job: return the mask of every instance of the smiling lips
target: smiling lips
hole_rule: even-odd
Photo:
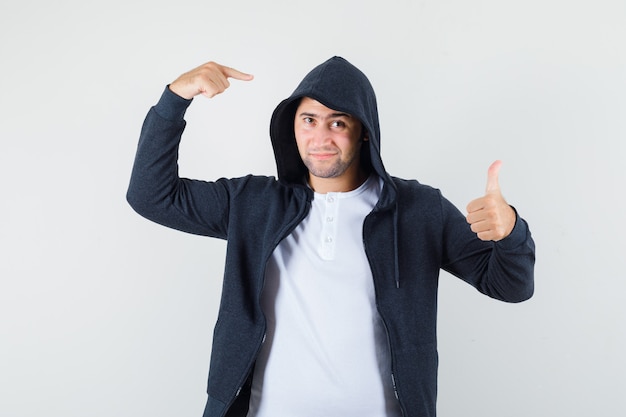
[[[328,151],[324,150],[326,151],[313,151],[308,153],[310,156],[316,159],[323,160],[331,158],[336,155],[337,155],[337,151]]]

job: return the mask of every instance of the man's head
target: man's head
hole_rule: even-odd
[[[312,188],[318,192],[339,191],[348,191],[356,188],[365,180],[367,175],[360,163],[360,155],[363,142],[367,140],[361,121],[349,114],[331,109],[314,99],[307,97],[303,97],[298,105],[294,120],[294,131],[296,142],[300,156],[309,173],[309,182]]]
[[[307,74],[290,96],[279,104],[273,113],[270,125],[270,133],[277,166],[279,180],[286,183],[302,184],[305,178],[309,178],[309,184],[319,178],[324,179],[326,183],[339,183],[348,178],[359,178],[373,172],[381,176],[387,175],[380,156],[380,132],[375,93],[367,77],[356,67],[341,57],[333,57],[316,67]],[[328,116],[342,114],[341,122],[356,122],[350,125],[349,146],[339,145],[339,132],[326,122],[331,119],[323,118],[323,126],[326,131],[326,141],[323,145],[307,146],[317,152],[332,149],[337,155],[328,154],[324,158],[311,152],[307,153],[304,141],[311,142],[311,132],[295,123],[305,121],[299,115],[304,111],[300,106],[309,105],[316,103],[322,107],[304,112]],[[319,144],[322,139],[314,138]],[[315,130],[316,136],[320,130]],[[359,173],[356,177],[352,173]]]

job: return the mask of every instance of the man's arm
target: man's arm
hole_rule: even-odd
[[[139,214],[162,225],[191,233],[224,238],[228,213],[229,189],[232,185],[223,180],[212,183],[179,178],[178,173],[178,147],[185,127],[184,114],[194,96],[201,94],[211,97],[224,91],[229,86],[227,78],[232,75],[241,79],[250,79],[252,77],[229,68],[213,63],[207,63],[181,76],[165,89],[158,103],[150,110],[143,124],[127,195],[128,202]]]
[[[444,200],[444,213],[447,239],[444,269],[463,279],[485,294],[504,301],[517,302],[530,298],[534,291],[534,276],[535,246],[527,224],[505,200],[502,195],[498,183],[498,175],[501,165],[501,161],[496,161],[489,167],[486,192],[484,196],[470,202],[467,207],[468,213],[465,219],[452,204]],[[466,223],[470,224],[469,231]]]

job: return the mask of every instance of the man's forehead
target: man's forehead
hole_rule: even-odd
[[[326,106],[320,102],[312,98],[308,97],[303,97],[300,102],[297,111],[298,114],[303,113],[318,115],[330,115],[336,117],[342,116],[345,117],[352,117],[350,114],[333,109]]]

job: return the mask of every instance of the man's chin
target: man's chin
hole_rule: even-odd
[[[313,167],[307,167],[309,171],[309,174],[318,178],[328,179],[335,178],[339,177],[343,172],[339,169],[335,167],[330,167],[324,168],[315,166]]]

